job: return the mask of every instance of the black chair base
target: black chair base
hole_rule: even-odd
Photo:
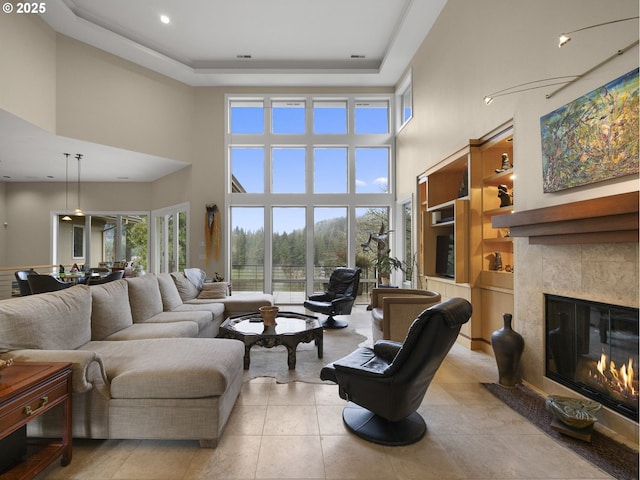
[[[321,322],[321,326],[325,329],[339,329],[344,328],[348,326],[348,322],[344,320],[336,319],[332,316],[328,316],[327,319]]]
[[[394,422],[385,419],[362,407],[350,401],[343,410],[343,421],[347,428],[356,435],[368,441],[379,444],[390,446],[396,446],[409,445],[417,442],[422,439],[426,432],[426,423],[420,414],[416,412],[401,420]]]

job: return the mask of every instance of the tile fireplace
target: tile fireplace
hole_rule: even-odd
[[[637,308],[619,306],[554,295],[545,294],[545,302],[546,376],[587,397],[599,402],[629,419],[638,422],[639,326],[639,316]]]
[[[571,388],[547,375],[549,351],[545,320],[545,294],[549,294],[635,308],[640,304],[640,270],[638,237],[640,192],[618,189],[623,193],[517,212],[493,217],[492,225],[497,228],[509,228],[514,244],[514,261],[517,266],[514,276],[514,328],[525,338],[525,348],[521,361],[523,380],[544,394],[573,395]],[[599,413],[597,423],[635,444],[640,441],[640,428],[638,422],[605,406]],[[617,360],[617,368],[629,360]],[[603,352],[599,349],[594,355],[600,356]],[[559,323],[549,329],[559,328]]]

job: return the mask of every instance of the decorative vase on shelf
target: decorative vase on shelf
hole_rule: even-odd
[[[524,348],[524,341],[523,337],[512,329],[512,315],[508,313],[503,313],[504,327],[492,333],[491,340],[491,344],[494,352],[499,374],[499,384],[508,388],[515,388],[516,384],[521,383],[519,364]]]

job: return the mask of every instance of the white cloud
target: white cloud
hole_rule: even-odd
[[[375,179],[374,182],[376,185],[380,185],[387,186],[388,184],[388,178],[384,177],[379,177]]]

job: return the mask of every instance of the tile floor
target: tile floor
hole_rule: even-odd
[[[218,447],[214,449],[201,449],[196,441],[74,440],[73,462],[63,469],[57,462],[42,473],[37,479],[127,480],[150,479],[364,479],[368,480],[453,479],[608,479],[612,478],[571,451],[558,444],[488,393],[479,383],[496,381],[497,376],[495,362],[491,356],[455,345],[434,379],[419,410],[427,422],[427,433],[419,443],[403,447],[386,447],[366,442],[349,433],[342,424],[341,412],[345,402],[339,398],[336,385],[298,383],[278,384],[268,377],[245,383]],[[368,335],[369,312],[359,305],[350,318],[361,334]]]

